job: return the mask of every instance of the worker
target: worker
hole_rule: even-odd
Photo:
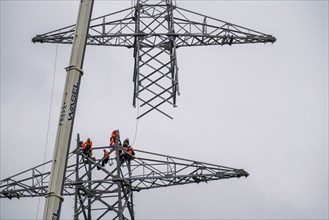
[[[111,134],[110,141],[110,146],[117,146],[117,145],[115,144],[119,144],[118,145],[121,146],[120,135],[118,128],[117,130],[113,130]],[[117,154],[118,153],[120,159],[121,159],[122,151],[120,148],[120,147],[119,147]]]
[[[86,138],[88,139],[82,144],[83,152],[83,153],[89,157],[92,155],[92,142],[90,138]]]
[[[109,151],[108,151],[104,149],[103,152],[103,156],[101,166],[104,167],[106,163],[107,164],[109,160]],[[97,168],[99,171],[101,169],[98,165]]]
[[[106,166],[104,165],[108,163],[109,159],[109,151],[108,151],[104,149],[103,152],[103,156],[102,167]]]
[[[129,138],[126,138],[123,143],[123,148],[125,149],[129,147]]]
[[[79,145],[82,151],[83,151],[84,148],[83,141],[79,141]]]
[[[122,163],[126,160],[131,161],[129,160],[133,159],[133,155],[134,157],[135,153],[133,149],[129,144],[129,138],[126,138],[124,141],[123,145],[123,149],[126,151],[122,153]]]
[[[112,146],[116,143],[121,146],[121,144],[119,130],[117,129],[118,130],[113,130],[110,138],[110,146]]]
[[[113,145],[115,143],[116,135],[117,130],[113,130],[110,138],[110,145]]]
[[[79,145],[81,149],[85,148],[83,146],[83,141],[79,141]]]

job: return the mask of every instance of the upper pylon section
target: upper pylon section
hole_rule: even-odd
[[[185,9],[176,6],[167,1],[161,1],[157,3],[146,1],[138,1],[136,6],[95,18],[91,20],[87,42],[88,45],[119,46],[124,47],[134,47],[135,37],[153,37],[154,39],[161,38],[165,35],[175,37],[176,47],[189,46],[216,45],[227,45],[253,43],[274,43],[277,39],[271,35],[267,34],[237,25],[201,14]],[[72,44],[75,30],[75,25],[71,25],[66,27],[42,34],[38,35],[32,38],[32,42],[47,43],[51,43]],[[155,22],[151,25],[145,24],[141,24],[142,30],[136,31],[136,25],[141,18],[138,17],[138,12],[142,10],[145,13],[150,15],[149,18],[155,18],[165,15],[154,8],[164,8],[173,15],[172,24],[172,32],[168,34],[168,28],[167,24]],[[153,47],[152,40],[149,43],[142,46],[146,47]]]
[[[266,34],[224,21],[177,7],[171,0],[154,1],[138,0],[135,6],[116,12],[92,19],[90,22],[89,31],[86,44],[91,45],[113,46],[134,48],[134,66],[133,79],[134,85],[133,106],[140,105],[141,109],[139,118],[155,110],[170,118],[172,118],[166,111],[166,106],[171,106],[176,107],[176,96],[180,94],[179,90],[178,75],[177,56],[176,49],[180,47],[217,45],[226,45],[260,43],[274,43],[277,39],[271,35]],[[73,40],[76,26],[72,25],[67,27],[36,36],[32,40],[33,42],[71,44]]]

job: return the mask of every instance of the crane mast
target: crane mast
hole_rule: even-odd
[[[52,219],[53,220],[59,219],[61,206],[63,199],[62,194],[66,169],[68,155],[74,121],[75,112],[77,104],[79,90],[81,77],[83,73],[82,69],[86,45],[86,42],[93,5],[93,0],[81,0],[79,10],[74,38],[69,65],[66,69],[67,73],[59,120],[57,131],[56,141],[52,163],[50,181],[45,203],[43,218],[48,220]]]

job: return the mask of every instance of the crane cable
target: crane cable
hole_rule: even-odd
[[[44,153],[43,163],[45,163],[47,151],[48,143],[49,136],[50,124],[52,109],[53,99],[54,95],[55,79],[55,75],[57,67],[58,44],[56,44],[56,48],[55,57],[53,73],[52,84],[52,89],[50,102],[48,118],[48,124],[46,136],[45,150]],[[36,215],[36,220],[37,220],[39,211],[40,201],[40,197],[38,197],[38,203]],[[44,173],[44,166],[46,165],[43,165],[42,169],[42,173]]]
[[[131,145],[132,147],[134,144],[137,136],[139,121],[139,99],[137,99],[137,115],[136,122],[135,133],[133,141]]]

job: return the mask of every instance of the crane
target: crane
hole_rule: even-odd
[[[75,195],[75,218],[82,214],[85,219],[91,219],[92,205],[99,203],[106,207],[96,209],[104,211],[96,219],[100,219],[109,212],[114,212],[112,219],[134,219],[133,202],[132,192],[140,190],[193,183],[197,183],[249,175],[245,170],[227,167],[142,151],[136,151],[144,157],[137,156],[131,161],[122,162],[118,160],[118,152],[123,150],[117,142],[114,146],[108,146],[116,155],[116,166],[111,169],[101,168],[105,175],[102,179],[96,180],[92,179],[92,172],[99,162],[93,159],[80,156],[79,150],[69,153],[75,114],[79,91],[86,45],[115,46],[133,48],[134,65],[133,78],[134,85],[133,104],[134,108],[140,100],[140,107],[144,109],[138,119],[155,110],[171,118],[161,107],[168,104],[176,108],[176,97],[179,93],[177,57],[176,50],[181,47],[217,45],[229,45],[255,43],[274,43],[277,39],[271,35],[266,34],[193,12],[179,7],[170,0],[159,0],[155,1],[137,0],[136,5],[130,8],[92,19],[93,0],[81,0],[76,24],[43,34],[37,35],[31,41],[35,43],[50,43],[73,44],[69,66],[66,68],[67,74],[56,138],[53,160],[47,164],[51,165],[50,171],[44,173],[39,171],[40,165],[0,181],[1,190],[0,197],[5,198],[40,196],[46,196],[46,201],[43,219],[59,219],[61,207],[65,195]],[[75,165],[68,163],[72,155],[76,155]],[[109,198],[115,198],[113,202],[104,201]],[[82,167],[87,171],[80,176]],[[153,160],[150,156],[161,158]],[[21,177],[27,173],[28,177]]]

